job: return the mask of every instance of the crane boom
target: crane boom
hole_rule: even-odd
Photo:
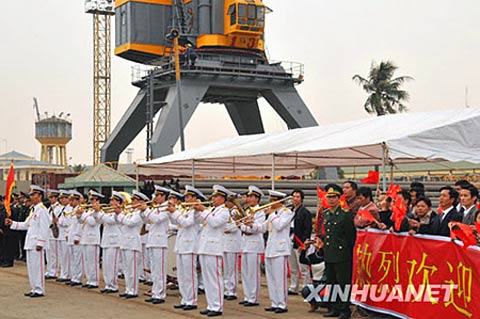
[[[40,119],[40,114],[38,104],[36,97],[33,97],[34,105],[33,104],[34,109],[36,112],[37,120],[40,121],[41,117]]]

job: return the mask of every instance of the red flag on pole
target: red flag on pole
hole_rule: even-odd
[[[330,208],[330,204],[329,206],[326,196],[326,191],[322,190],[318,185],[317,188],[317,195],[320,200],[321,200],[322,206],[326,209]]]
[[[400,198],[397,198],[392,206],[392,220],[394,221],[395,225],[395,227],[394,225],[396,231],[399,231],[400,229],[401,224],[406,215],[407,211],[407,209],[403,202]]]
[[[374,222],[378,223],[378,222],[373,216],[370,212],[369,210],[365,209],[359,209],[356,216],[360,216],[359,217],[370,222]]]
[[[378,184],[379,182],[380,173],[378,172],[369,170],[368,173],[367,177],[361,180],[361,183],[366,184]]]
[[[398,193],[402,191],[401,187],[392,183],[389,187],[386,193],[387,196],[391,198],[395,201],[397,199],[398,195]]]
[[[464,244],[463,249],[467,249],[468,246],[476,245],[477,241],[472,228],[468,225],[458,222],[450,222],[449,225],[451,228],[451,238],[457,238],[463,242]]]
[[[343,193],[340,197],[340,207],[344,208],[343,209],[347,210],[349,209],[346,199],[346,197]]]
[[[15,185],[14,174],[14,167],[13,162],[11,162],[8,175],[7,178],[6,190],[5,199],[5,204],[7,218],[11,216],[10,202],[12,191]]]

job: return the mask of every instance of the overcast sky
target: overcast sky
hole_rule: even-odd
[[[458,108],[465,108],[465,87],[469,90],[469,105],[477,108],[480,104],[480,0],[355,0],[345,1],[309,0],[265,0],[266,4],[275,11],[267,16],[266,42],[270,59],[305,63],[305,82],[297,88],[312,113],[320,124],[368,117],[362,106],[367,95],[351,79],[355,73],[367,75],[372,61],[392,60],[400,67],[398,75],[410,75],[416,79],[404,87],[412,94],[408,105],[411,112]],[[73,119],[73,139],[66,147],[71,164],[81,163],[92,164],[92,16],[84,13],[82,0],[47,0],[43,1],[7,1],[2,4],[0,66],[0,101],[2,121],[0,128],[0,152],[4,153],[6,140],[9,151],[13,149],[40,158],[40,145],[34,138],[34,116],[32,97],[38,97],[41,112],[70,112]],[[237,134],[224,107],[220,105],[200,105],[186,130],[187,149]],[[118,57],[112,57],[112,129],[138,91],[131,84],[131,63]],[[261,110],[267,132],[285,130],[286,126],[263,100]],[[145,131],[130,145],[135,149],[134,160],[145,157]]]

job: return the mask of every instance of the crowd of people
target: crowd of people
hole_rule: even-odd
[[[219,185],[214,185],[210,197],[188,184],[182,192],[164,186],[152,185],[153,193],[135,191],[131,194],[116,191],[108,198],[92,189],[87,195],[74,190],[44,190],[37,186],[32,186],[29,194],[12,195],[11,215],[7,217],[5,207],[0,206],[1,261],[3,267],[13,266],[14,259],[26,258],[31,288],[24,296],[33,298],[45,296],[45,279],[90,289],[100,289],[100,264],[103,272],[103,286],[100,292],[106,294],[117,293],[128,300],[139,296],[139,281],[152,286],[145,303],[162,304],[166,300],[168,250],[174,250],[176,255],[177,283],[181,299],[175,308],[184,311],[197,310],[199,292],[205,291],[208,307],[199,313],[208,316],[223,315],[225,301],[237,300],[240,296],[238,289],[239,268],[241,269],[242,297],[239,303],[246,307],[260,306],[260,287],[261,265],[264,263],[270,301],[266,311],[278,314],[288,312],[288,295],[308,295],[308,285],[322,283],[346,286],[352,282],[353,250],[356,237],[356,229],[373,227],[385,230],[450,237],[450,222],[454,221],[473,226],[475,222],[480,223],[479,211],[477,207],[478,189],[466,181],[458,181],[454,187],[446,186],[441,188],[438,195],[439,207],[435,211],[422,183],[413,182],[408,190],[399,190],[396,195],[402,200],[407,211],[399,229],[395,227],[392,215],[392,197],[380,193],[374,194],[369,187],[359,187],[354,181],[345,181],[342,186],[331,184],[325,186],[326,204],[322,199],[315,219],[304,205],[304,191],[296,189],[289,195],[273,190],[268,191],[269,204],[259,205],[265,193],[253,184],[242,194],[237,194]],[[311,312],[322,306],[329,310],[323,317],[351,318],[350,303],[339,301],[318,304],[311,300]],[[171,233],[176,233],[175,247],[169,247],[168,238]],[[119,276],[125,280],[125,292],[119,292]],[[358,211],[368,211],[374,220],[366,219]]]

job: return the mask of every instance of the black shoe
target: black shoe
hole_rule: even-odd
[[[29,296],[32,298],[44,297],[44,294],[37,293],[33,293]]]
[[[139,279],[140,284],[141,283],[145,283],[147,281],[144,279]]]
[[[209,317],[222,316],[223,314],[222,312],[212,311],[211,311],[207,313],[208,318]]]
[[[90,285],[87,284],[82,284],[82,288],[86,288]]]
[[[293,291],[289,290],[288,291],[288,295],[298,295],[298,292]]]
[[[205,290],[201,288],[198,288],[198,293],[199,295],[204,294],[205,294]]]
[[[182,309],[188,305],[178,304],[176,305],[174,305],[173,308],[178,309]]]
[[[252,303],[248,302],[243,305],[246,307],[260,306],[259,305],[259,303]]]
[[[225,299],[226,300],[228,301],[237,300],[237,297],[235,296],[226,296]]]
[[[53,279],[57,279],[57,277],[55,276],[48,276],[50,275],[44,277],[46,278],[44,279],[48,280]]]
[[[98,287],[98,285],[87,285],[87,287],[85,288],[90,289],[97,289]]]
[[[70,285],[71,284],[71,280],[67,280],[65,281],[64,282],[65,285]]]
[[[124,294],[119,294],[119,297],[123,298],[127,296],[129,294],[125,293],[122,293]]]
[[[349,319],[351,318],[351,314],[349,313],[341,313],[339,317],[337,318],[342,319]]]
[[[288,312],[288,309],[281,308],[277,308],[275,311],[276,314],[284,313]]]
[[[70,284],[69,285],[73,287],[76,286],[83,286],[82,283],[78,282],[70,282]]]
[[[148,282],[143,283],[148,286],[153,286],[153,282],[152,281],[148,281]]]
[[[154,299],[155,298],[148,298],[144,300],[145,302],[152,303]]]
[[[109,294],[114,293],[118,293],[118,289],[116,290],[110,289],[106,289],[108,290],[104,293]]]
[[[106,288],[99,291],[103,294],[104,293],[106,293],[110,290]]]
[[[117,276],[119,279],[124,279],[124,275],[122,274],[121,274]]]
[[[67,282],[71,280],[64,278],[63,278],[58,278],[57,277],[56,282]]]
[[[239,302],[240,305],[243,305],[249,302],[246,301],[244,300]]]
[[[14,264],[12,263],[5,263],[0,266],[3,268],[9,268],[14,266]]]
[[[124,297],[127,299],[131,299],[139,297],[137,296],[139,295],[134,295],[128,294]]]
[[[332,318],[340,316],[340,313],[336,311],[332,310],[328,312],[324,314],[323,313],[323,317],[332,317]]]
[[[165,300],[163,299],[153,299],[152,304],[161,304],[165,302]]]
[[[273,307],[270,307],[263,309],[268,312],[274,312],[279,308]]]
[[[203,315],[208,315],[211,311],[207,309],[205,310],[200,311],[200,314]]]
[[[29,297],[34,293],[31,292],[26,292],[28,293],[24,293],[24,296]]]
[[[195,305],[186,305],[182,308],[184,311],[188,311],[197,309],[197,306]]]

